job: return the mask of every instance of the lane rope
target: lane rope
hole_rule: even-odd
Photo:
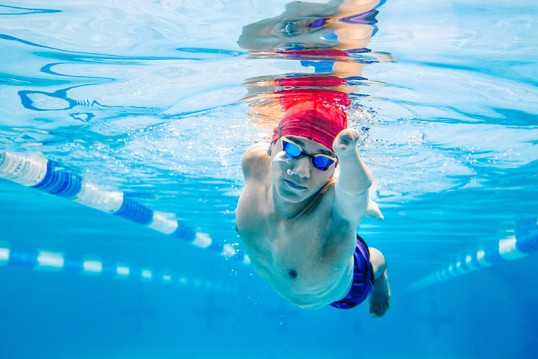
[[[19,267],[41,271],[58,272],[110,277],[118,279],[132,279],[139,280],[143,282],[159,282],[163,284],[176,284],[180,286],[190,286],[197,288],[211,290],[230,290],[230,288],[219,282],[197,278],[191,278],[181,275],[174,275],[167,271],[161,271],[153,269],[149,267],[136,267],[123,263],[109,263],[101,260],[94,256],[83,256],[78,258],[65,256],[63,253],[44,250],[19,250],[8,247],[0,247],[0,266]]]
[[[161,233],[186,241],[197,247],[210,250],[226,258],[234,258],[245,264],[251,263],[248,256],[241,251],[236,244],[219,243],[206,233],[194,230],[184,223],[176,220],[175,214],[153,210],[134,200],[129,198],[122,191],[107,191],[87,181],[83,177],[64,168],[61,164],[34,153],[25,153],[0,151],[0,177],[7,180],[77,202],[83,205],[97,210],[115,215],[145,226]]]
[[[510,261],[522,258],[534,253],[538,252],[538,222],[536,218],[528,221],[521,221],[516,231],[514,236],[509,237],[493,243],[477,251],[463,255],[460,259],[448,265],[444,268],[425,277],[412,284],[408,289],[409,291],[420,289],[441,283],[441,282],[478,270],[501,264]]]

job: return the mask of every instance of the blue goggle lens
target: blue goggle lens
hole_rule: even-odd
[[[329,157],[323,154],[309,155],[303,152],[302,148],[286,139],[282,139],[282,146],[286,156],[289,158],[297,159],[303,156],[307,156],[311,158],[312,164],[318,169],[322,171],[326,171],[331,165],[335,163],[335,161]]]
[[[319,169],[324,171],[328,169],[328,168],[335,162],[330,159],[326,157],[322,156],[317,156],[313,158],[312,161],[315,167]]]
[[[296,158],[301,157],[302,153],[303,155],[302,149],[298,146],[290,142],[284,141],[282,141],[283,147],[284,150],[287,156],[291,158]]]

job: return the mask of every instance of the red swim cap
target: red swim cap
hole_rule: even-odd
[[[282,136],[291,135],[304,137],[322,144],[331,150],[334,140],[338,133],[347,127],[347,117],[343,108],[337,105],[332,105],[326,102],[320,101],[308,101],[299,103],[288,108],[278,125],[274,129],[272,139],[272,143]]]

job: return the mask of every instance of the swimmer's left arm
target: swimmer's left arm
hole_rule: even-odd
[[[348,220],[354,226],[358,225],[367,208],[369,200],[368,191],[372,183],[372,176],[370,171],[360,157],[357,145],[360,136],[357,130],[350,129],[343,129],[335,139],[333,145],[333,149],[338,158],[339,164],[339,174],[335,181],[335,208],[340,216]]]

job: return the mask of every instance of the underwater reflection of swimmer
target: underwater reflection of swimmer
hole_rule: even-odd
[[[239,45],[250,52],[252,56],[266,58],[284,58],[298,61],[309,72],[305,74],[269,75],[252,78],[245,81],[248,93],[244,100],[249,104],[250,116],[255,118],[257,123],[274,125],[282,116],[288,104],[300,93],[302,97],[321,93],[331,95],[333,99],[325,98],[328,102],[345,107],[351,105],[347,94],[352,93],[357,96],[359,89],[358,84],[373,83],[362,76],[364,66],[373,62],[392,61],[391,55],[387,53],[371,52],[366,46],[377,30],[376,23],[377,10],[373,7],[380,1],[363,0],[361,1],[334,1],[327,4],[317,4],[302,2],[294,2],[286,5],[286,11],[279,16],[246,25],[238,41]],[[294,31],[289,30],[293,23]],[[284,33],[282,28],[289,28]],[[313,68],[314,74],[310,73]],[[304,100],[299,98],[295,101]]]
[[[278,294],[299,307],[314,309],[329,305],[343,309],[353,308],[370,297],[370,313],[374,316],[383,316],[388,308],[390,294],[384,256],[378,249],[370,248],[355,231],[362,217],[368,214],[383,218],[378,208],[369,198],[369,189],[373,180],[371,173],[362,160],[358,152],[359,132],[347,127],[347,116],[345,109],[350,103],[345,80],[336,75],[333,66],[327,74],[282,77],[267,83],[269,88],[258,92],[273,100],[275,107],[267,123],[280,119],[274,129],[270,144],[257,143],[246,151],[242,162],[245,184],[238,204],[236,217],[237,229],[256,271]],[[374,7],[379,1],[343,1],[308,7],[308,3],[294,2],[286,7],[286,11],[279,17],[245,26],[239,45],[254,51],[273,51],[278,54],[294,55],[299,59],[304,55],[314,60],[328,56],[333,63],[335,57],[344,58],[350,54],[343,49],[362,49],[368,42],[373,32],[371,23],[367,41],[357,35],[355,40],[332,46],[319,41],[340,42],[338,21],[343,10],[347,16],[353,7],[371,4],[364,9],[371,15],[355,12],[354,18],[364,18],[375,23]],[[269,36],[256,47],[260,34]],[[319,9],[328,10],[328,15],[321,16]],[[350,31],[349,39],[359,32]],[[344,28],[355,26],[345,23]],[[354,61],[344,61],[354,66]],[[277,90],[270,89],[276,84]]]
[[[284,12],[277,17],[266,19],[244,26],[242,34],[237,43],[244,49],[252,51],[283,51],[328,48],[339,50],[356,50],[365,48],[372,36],[377,31],[375,17],[377,13],[375,7],[380,5],[380,0],[349,0],[345,1],[331,1],[324,4],[295,1],[287,4]]]

